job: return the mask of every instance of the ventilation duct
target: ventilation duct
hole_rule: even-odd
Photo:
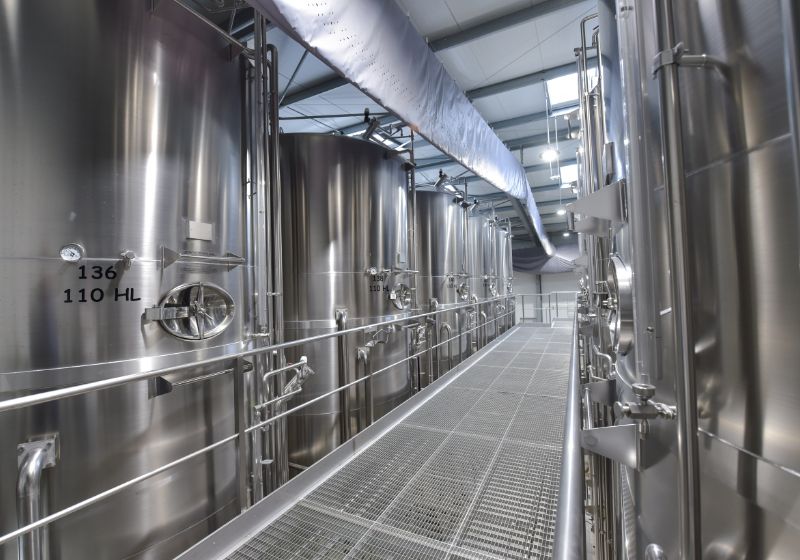
[[[392,0],[251,0],[251,4],[277,25],[381,105],[402,119],[432,144],[489,183],[519,200],[528,223],[548,255],[554,251],[545,231],[522,166],[472,105],[397,5]]]

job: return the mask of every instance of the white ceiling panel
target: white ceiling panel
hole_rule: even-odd
[[[530,21],[506,29],[500,32],[489,35],[473,42],[472,45],[478,54],[479,61],[486,75],[486,82],[482,85],[494,83],[513,78],[541,70],[543,66],[542,58],[538,48],[538,31],[534,21]]]
[[[573,49],[580,44],[579,22],[585,16],[595,12],[596,8],[591,1],[575,5],[536,19],[536,24],[539,34],[539,47],[544,65],[550,67],[575,61]]]
[[[479,60],[475,53],[471,44],[466,44],[439,52],[437,56],[447,70],[450,75],[464,91],[472,89],[486,83],[486,76]]]
[[[474,99],[473,104],[489,122],[511,118],[519,115],[543,111],[545,106],[544,101],[544,89],[542,84],[539,83],[489,96]],[[484,113],[484,108],[492,108],[491,113]]]
[[[463,28],[473,26],[532,5],[531,0],[492,0],[488,3],[487,0],[445,0],[458,24]]]
[[[506,108],[499,96],[490,96],[492,97],[481,98],[473,100],[472,102],[475,107],[481,114],[487,122],[489,122],[506,119],[511,112],[508,108]]]
[[[422,36],[427,38],[440,36],[459,31],[458,24],[445,0],[395,0],[401,9],[409,16],[416,29]]]
[[[494,130],[502,140],[506,141],[522,137],[546,133],[547,129],[545,121],[538,121],[518,125],[511,127],[507,127],[496,129]],[[552,121],[551,122],[551,131],[553,130]],[[532,111],[532,113],[536,113],[538,111]]]
[[[273,28],[268,33],[268,42],[276,46],[279,54],[279,90],[283,92],[305,49],[278,28]],[[297,91],[332,76],[332,70],[324,63],[309,53],[291,85],[291,91]]]

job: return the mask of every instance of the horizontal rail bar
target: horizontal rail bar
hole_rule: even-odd
[[[559,497],[556,518],[553,560],[583,560],[585,556],[585,534],[583,501],[584,497],[583,482],[584,471],[581,446],[579,441],[581,417],[580,390],[580,366],[578,354],[577,331],[577,313],[573,323],[573,333],[568,391],[566,405]]]
[[[178,459],[120,484],[47,516],[7,534],[0,536],[0,546],[20,536],[49,524],[75,512],[79,511],[104,499],[112,496],[145,480],[228,443],[232,442],[239,437],[238,433],[229,436],[221,440]]]
[[[0,546],[22,535],[42,527],[112,496],[145,480],[228,443],[235,441],[241,434],[236,433],[164,465],[90,497],[7,534],[0,536]],[[467,334],[514,314],[513,310],[495,317],[487,323],[480,324],[457,335],[356,380],[277,415],[244,430],[244,434],[249,434],[310,405],[387,371],[396,366],[459,338]],[[502,300],[515,299],[511,296],[496,298],[473,304],[465,304],[465,307],[474,307]],[[298,364],[291,364],[268,373],[274,374],[284,370],[298,367],[306,364],[307,360],[302,359]],[[369,325],[334,333],[340,335],[350,331],[367,329],[376,325]],[[418,318],[437,314],[437,311],[413,316]],[[383,323],[394,323],[413,319],[409,317]],[[262,352],[272,350],[268,347],[257,351]],[[145,373],[126,377],[149,375]],[[17,401],[21,399],[12,399],[4,402]],[[152,378],[162,373],[153,373]],[[452,311],[452,308],[440,312]],[[233,359],[230,355],[224,359]],[[97,382],[85,385],[97,385]],[[221,361],[218,357],[213,361]],[[48,393],[56,393],[60,391],[52,391]],[[173,370],[177,368],[164,368]]]
[[[0,401],[0,413],[54,401],[120,386],[134,382],[146,380],[167,374],[194,368],[265,353],[320,341],[383,326],[391,325],[461,309],[483,305],[507,299],[503,297],[498,297],[475,303],[469,303],[447,309],[434,311],[407,317],[402,317],[377,323],[317,335],[310,337],[249,350],[148,371],[125,375],[107,379]]]
[[[246,429],[245,432],[249,433],[262,428],[276,421],[293,413],[334,395],[341,391],[352,387],[369,379],[374,376],[385,372],[398,365],[415,358],[439,346],[447,343],[475,330],[482,329],[486,324],[495,322],[505,317],[514,313],[514,311],[512,311],[496,317],[490,321],[478,325],[448,340],[409,356],[381,369],[374,372],[367,376],[362,377],[328,392],[318,396],[289,410],[267,419]]]

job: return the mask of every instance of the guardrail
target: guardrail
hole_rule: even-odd
[[[540,293],[515,294],[520,304],[520,321],[534,321],[549,324],[558,319],[572,319],[575,315],[575,299],[578,291],[554,291],[556,292]]]
[[[584,492],[583,484],[584,480],[583,455],[579,439],[581,429],[580,376],[580,363],[576,314],[573,309],[573,333],[569,379],[567,393],[558,507],[556,515],[555,535],[553,560],[585,560]],[[577,304],[573,299],[573,308]]]
[[[233,361],[235,366],[225,372],[234,375],[234,401],[236,424],[236,432],[200,449],[28,524],[0,537],[0,546],[117,494],[137,484],[229,443],[237,443],[237,473],[241,510],[247,509],[248,498],[248,435],[313,404],[362,383],[371,384],[374,378],[405,362],[415,359],[474,332],[485,334],[487,325],[491,323],[510,326],[516,322],[512,319],[516,312],[515,296],[509,295],[477,302],[461,304],[433,311],[351,328],[179,365],[107,379],[0,401],[0,414],[11,411],[121,386],[135,382],[150,380],[164,375],[198,367]],[[474,310],[480,315],[482,308],[505,301],[504,312],[466,329],[459,323],[457,334],[433,345],[432,338],[427,347],[391,364],[373,372],[366,371],[364,376],[257,423],[248,426],[245,402],[245,358],[360,332],[369,331],[377,328],[413,322],[464,309]],[[299,361],[271,370],[269,375],[292,370],[304,371],[311,366],[304,357]],[[253,405],[259,407],[268,406],[270,402]],[[285,402],[280,397],[275,402]]]

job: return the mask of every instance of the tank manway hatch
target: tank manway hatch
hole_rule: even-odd
[[[198,282],[182,284],[174,288],[165,296],[160,305],[147,309],[145,313],[145,321],[158,321],[166,331],[176,337],[188,340],[201,340],[211,338],[223,332],[233,320],[235,309],[234,301],[230,294],[220,287],[209,283]]]

